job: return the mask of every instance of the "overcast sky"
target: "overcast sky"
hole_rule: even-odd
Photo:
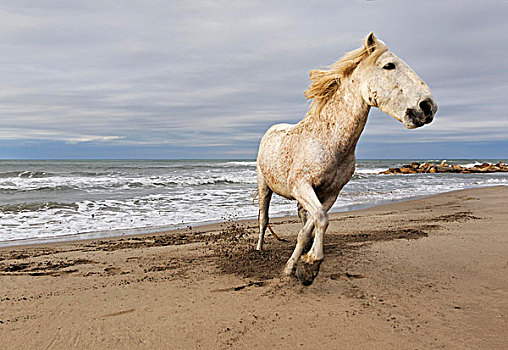
[[[282,122],[296,123],[304,116],[309,105],[302,95],[308,84],[308,70],[329,65],[346,52],[360,46],[363,37],[372,30],[396,54],[409,64],[431,88],[440,107],[435,122],[422,128],[409,131],[394,119],[373,108],[357,149],[358,158],[506,158],[508,147],[508,118],[506,109],[508,92],[508,1],[359,1],[129,1],[14,0],[0,2],[0,158],[255,158],[259,140],[270,125]]]

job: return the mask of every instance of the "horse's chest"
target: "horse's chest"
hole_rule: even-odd
[[[319,177],[315,179],[315,187],[317,192],[332,193],[338,193],[343,187],[351,178],[354,172],[355,166],[355,161],[348,160],[343,162],[332,164],[330,165]]]

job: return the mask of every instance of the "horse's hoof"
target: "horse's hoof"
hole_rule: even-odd
[[[296,275],[302,285],[307,286],[311,285],[318,274],[322,260],[320,260],[309,263],[299,260],[296,270]]]

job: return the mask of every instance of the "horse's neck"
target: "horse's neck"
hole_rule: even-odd
[[[325,142],[330,143],[330,147],[336,148],[337,152],[346,153],[353,152],[360,136],[365,126],[370,108],[365,102],[361,96],[356,82],[351,79],[346,79],[340,87],[336,94],[324,105],[319,115],[313,116],[308,116],[306,122],[314,124],[314,126],[321,125],[321,132],[327,134],[325,138]]]

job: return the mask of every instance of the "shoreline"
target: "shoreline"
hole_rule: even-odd
[[[88,241],[152,235],[176,233],[184,231],[189,227],[197,229],[226,224],[232,222],[250,222],[257,219],[248,217],[246,218],[241,218],[225,221],[213,221],[194,224],[182,223],[182,224],[168,229],[163,226],[152,226],[137,228],[116,229],[107,231],[93,231],[81,233],[45,237],[17,239],[4,241],[0,241],[0,250],[17,247],[24,247],[71,242],[84,242]],[[449,191],[435,194],[414,196],[402,199],[388,200],[380,200],[375,203],[352,205],[337,211],[330,211],[328,214],[356,212],[389,204],[410,201],[437,196],[443,194],[464,191],[477,188],[502,187],[508,187],[503,185],[492,185],[488,186],[472,187],[464,189]],[[293,219],[297,217],[296,213],[295,215],[272,216],[269,220],[289,218]]]
[[[318,276],[311,286],[303,287],[294,279],[281,278],[282,269],[294,247],[300,223],[296,216],[272,219],[273,230],[288,241],[282,243],[267,235],[263,253],[254,250],[257,237],[257,220],[217,224],[156,234],[0,248],[0,348],[82,348],[165,349],[169,343],[175,348],[228,348],[311,347],[318,342],[324,349],[399,348],[419,348],[504,349],[508,339],[508,287],[506,257],[508,253],[508,186],[499,186],[455,191],[415,200],[393,203],[345,213],[332,213],[325,237],[325,258]]]

